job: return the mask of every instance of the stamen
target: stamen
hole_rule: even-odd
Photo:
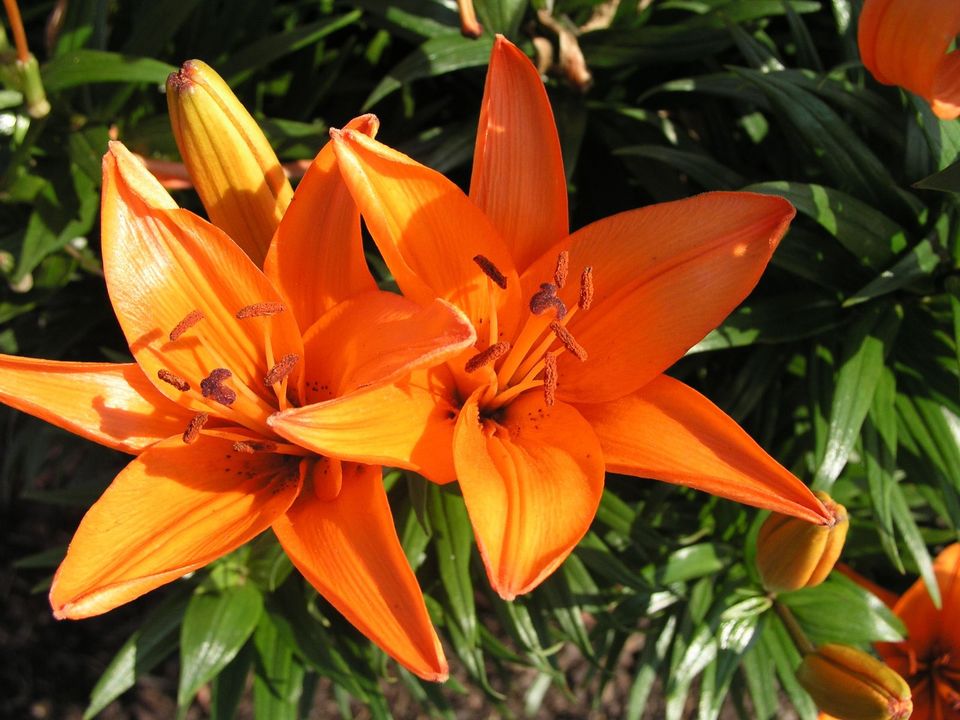
[[[198,310],[193,310],[186,315],[175,327],[169,334],[169,340],[172,342],[178,339],[188,330],[199,322],[205,318],[204,314]]]
[[[497,268],[493,262],[484,256],[479,254],[473,257],[473,261],[478,265],[485,275],[489,278],[499,287],[505,290],[507,286],[507,277]]]
[[[531,298],[529,305],[531,311],[536,315],[541,315],[549,309],[554,307],[556,314],[556,318],[561,321],[568,311],[566,307],[557,295],[558,287],[551,283],[541,283],[540,288]]]
[[[264,379],[264,383],[268,388],[280,382],[289,375],[300,358],[299,354],[291,353],[282,357],[269,371]]]
[[[251,440],[249,441],[238,441],[233,443],[233,449],[237,452],[248,454],[252,454],[258,452],[275,452],[278,447],[276,443],[269,441],[261,441]]]
[[[159,379],[164,382],[171,385],[181,392],[189,391],[191,387],[187,381],[179,376],[165,369],[159,369],[157,373]]]
[[[224,368],[216,368],[211,372],[209,376],[201,381],[200,385],[202,394],[204,398],[212,398],[214,401],[226,406],[232,405],[237,400],[237,395],[235,391],[221,384],[232,376],[232,372]]]
[[[566,327],[555,321],[550,323],[550,328],[564,347],[581,361],[585,361],[588,357],[587,352],[575,339]]]
[[[500,342],[486,348],[485,350],[470,358],[465,365],[465,370],[468,374],[474,372],[484,366],[496,361],[503,356],[509,351],[511,346],[509,342]]]
[[[199,413],[190,420],[187,427],[182,436],[182,439],[185,444],[191,444],[199,438],[200,432],[207,422],[209,418],[208,413]]]
[[[547,353],[544,357],[544,373],[543,380],[544,398],[546,406],[551,406],[555,403],[558,384],[558,366],[556,356],[552,353]]]
[[[285,310],[285,306],[281,303],[277,302],[259,302],[241,308],[236,314],[236,319],[247,319],[257,317],[263,317],[275,315]]]
[[[569,251],[561,251],[558,256],[557,263],[554,275],[554,282],[557,288],[561,289],[564,287],[569,271]]]
[[[593,300],[594,291],[592,271],[592,266],[586,266],[582,272],[580,279],[580,293],[578,303],[579,308],[583,310],[588,310]]]

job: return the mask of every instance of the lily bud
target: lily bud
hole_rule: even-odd
[[[826,644],[805,656],[796,672],[797,679],[811,696],[820,709],[839,720],[907,720],[913,711],[910,687],[900,675],[881,661],[855,648],[837,644]]]
[[[187,169],[212,222],[225,232],[261,267],[273,235],[293,196],[293,190],[278,159],[260,128],[220,76],[211,68],[199,60],[191,60],[184,63],[179,71],[170,75],[167,81],[167,98],[173,133]]]
[[[825,493],[817,491],[817,495],[833,519],[827,525],[816,525],[787,515],[773,514],[763,524],[758,535],[756,562],[764,587],[771,592],[787,592],[818,585],[827,577],[837,560],[843,547],[849,524],[845,508],[834,501]]]

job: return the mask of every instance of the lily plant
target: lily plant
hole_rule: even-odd
[[[340,170],[387,265],[405,296],[425,307],[441,298],[461,308],[476,330],[476,343],[405,391],[390,386],[334,403],[287,409],[271,421],[284,437],[319,451],[352,443],[357,453],[378,454],[386,463],[417,468],[433,482],[459,482],[491,584],[506,600],[531,590],[555,570],[586,532],[599,505],[606,471],[676,483],[820,524],[831,520],[825,508],[803,483],[760,448],[732,419],[692,388],[663,373],[723,320],[755,286],[796,211],[781,198],[747,193],[718,192],[626,212],[598,221],[570,235],[565,176],[558,134],[543,83],[530,60],[504,37],[495,40],[482,103],[469,196],[439,173],[349,127],[331,132]],[[423,435],[423,423],[443,423],[447,430]],[[401,428],[391,419],[399,413],[412,420]]]

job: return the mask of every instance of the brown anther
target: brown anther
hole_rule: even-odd
[[[274,315],[284,311],[286,306],[279,302],[259,302],[241,308],[236,314],[236,319],[247,319],[257,317],[265,317]]]
[[[581,274],[580,281],[580,292],[578,302],[578,307],[582,310],[588,310],[593,300],[594,291],[592,270],[592,266],[586,266]]]
[[[465,365],[465,372],[471,373],[490,363],[494,362],[503,356],[509,351],[511,346],[509,342],[500,342],[490,346],[483,351],[475,355],[468,360]]]
[[[238,441],[233,443],[233,449],[237,452],[248,454],[252,454],[258,452],[275,452],[277,448],[277,444],[270,441],[260,441],[252,440],[250,441]]]
[[[237,400],[237,395],[235,391],[230,388],[223,385],[224,381],[232,377],[232,372],[224,368],[216,368],[211,372],[209,376],[201,381],[200,386],[202,394],[204,398],[212,398],[214,401],[226,406],[232,405]]]
[[[199,322],[205,318],[204,314],[198,310],[193,310],[186,315],[169,333],[169,340],[172,342],[178,339],[188,330]]]
[[[587,352],[575,339],[569,331],[558,322],[555,321],[550,323],[550,328],[565,348],[581,361],[585,361],[588,357]]]
[[[558,384],[558,368],[556,355],[552,353],[547,353],[544,357],[544,374],[543,378],[544,382],[544,398],[546,406],[551,406],[555,403]]]
[[[551,283],[541,283],[540,288],[531,298],[529,305],[531,312],[537,315],[541,315],[549,309],[554,307],[557,320],[562,320],[568,311],[566,307],[557,295],[558,287]]]
[[[280,382],[289,375],[300,358],[299,354],[291,353],[282,357],[268,372],[264,379],[264,383],[268,388]]]
[[[165,369],[159,369],[157,375],[160,380],[174,387],[181,392],[189,391],[191,387],[187,381],[179,376]]]
[[[199,413],[190,420],[187,427],[182,436],[182,439],[185,444],[191,444],[199,438],[201,429],[205,426],[209,418],[208,413]]]
[[[505,290],[507,286],[507,279],[491,260],[482,255],[477,255],[473,257],[473,261],[478,265],[485,275],[499,287]]]
[[[561,251],[558,256],[554,277],[554,282],[558,289],[562,289],[565,285],[569,270],[569,251]]]

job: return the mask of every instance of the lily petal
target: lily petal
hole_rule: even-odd
[[[439,640],[433,628],[416,578],[407,561],[397,535],[383,486],[380,467],[350,463],[342,467],[342,489],[336,499],[325,501],[319,498],[307,487],[293,506],[274,523],[274,530],[292,562],[326,599],[354,625],[406,668],[425,680],[442,681],[448,677],[448,669]]]
[[[588,423],[573,407],[559,402],[547,408],[538,392],[525,393],[505,407],[502,418],[480,420],[478,404],[479,390],[464,404],[456,426],[454,452],[459,482],[491,585],[507,601],[534,588],[558,567],[589,528],[598,507],[604,483],[604,458],[599,442]]]
[[[667,376],[660,376],[630,395],[611,402],[576,406],[591,424],[600,441],[608,471],[655,479],[682,485],[736,501],[821,524],[831,519],[820,502],[802,482],[773,459],[728,416],[706,398],[688,386]]]
[[[422,307],[398,294],[374,291],[339,304],[327,313],[308,330],[303,339],[307,370],[307,402],[313,402],[401,379],[415,369],[437,365],[460,354],[475,343],[476,335],[470,321],[458,308],[442,300],[433,300]],[[327,393],[321,394],[310,390],[314,385],[327,388]]]
[[[330,400],[279,413],[268,420],[276,434],[322,455],[372,464],[383,464],[413,470],[438,483],[450,482],[456,478],[452,455],[453,437],[458,409],[455,384],[448,368],[442,366],[413,372],[407,380],[353,393]]]
[[[356,131],[347,129],[331,133],[342,175],[358,206],[373,237],[404,295],[423,305],[438,297],[445,299],[462,309],[478,329],[489,328],[492,314],[491,298],[495,298],[500,327],[509,334],[519,319],[520,305],[519,282],[509,251],[488,219],[454,184],[438,173]],[[491,282],[473,259],[481,255],[494,264],[506,280],[506,290],[491,292]],[[479,338],[481,349],[492,342],[482,331]]]
[[[626,395],[664,371],[729,314],[753,289],[796,210],[782,198],[748,193],[717,192],[621,213],[594,223],[570,236],[570,277],[577,277],[585,267],[591,266],[594,288],[592,306],[571,319],[568,328],[590,356],[583,363],[567,352],[558,361],[560,384],[557,396],[569,402],[602,402]],[[551,273],[557,255],[553,250],[535,263],[527,273]],[[577,305],[578,283],[568,282],[561,295],[569,308]]]
[[[104,158],[102,228],[104,269],[111,300],[132,352],[146,375],[164,395],[190,409],[210,412],[256,430],[265,430],[265,417],[275,410],[276,397],[263,381],[275,361],[287,354],[303,355],[302,344],[293,314],[282,311],[269,317],[236,318],[237,312],[258,302],[283,306],[277,291],[249,259],[223,232],[185,210],[168,209],[172,201],[159,184],[123,146],[114,142]],[[238,396],[229,406],[201,396],[200,383],[216,368],[227,368],[233,375],[226,383]],[[197,312],[204,318],[177,338],[171,339],[180,323]],[[158,378],[160,371],[171,372],[190,386],[186,392]],[[297,365],[292,380],[300,373]]]
[[[136,364],[64,362],[0,355],[0,401],[88,439],[114,449],[133,454],[137,454],[152,444],[183,432],[193,415],[157,391]]]
[[[340,175],[333,147],[329,142],[315,158],[300,183],[271,243],[264,265],[264,272],[290,303],[301,329],[306,330],[324,313],[335,305],[356,295],[376,289],[376,284],[367,267],[361,237],[359,212]],[[346,127],[374,137],[379,123],[374,115],[365,115],[350,121]]]
[[[186,445],[179,436],[149,447],[123,470],[84,517],[53,580],[49,598],[56,617],[76,619],[101,614],[204,565],[239,547],[266,529],[288,509],[300,490],[300,477],[297,459],[268,453],[242,454],[233,450],[231,441],[201,435],[194,444]]]
[[[486,213],[509,247],[519,273],[568,234],[567,190],[560,144],[552,111],[543,83],[535,67],[519,49],[499,34],[493,47],[481,108],[470,188],[470,199]]]

